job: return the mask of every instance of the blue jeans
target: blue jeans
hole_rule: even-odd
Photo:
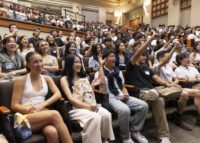
[[[142,128],[144,124],[145,119],[148,112],[148,104],[145,102],[141,100],[134,97],[129,96],[129,99],[126,101],[122,101],[118,99],[115,97],[109,97],[109,102],[111,109],[117,113],[118,115],[118,119],[121,135],[122,139],[126,139],[130,138],[129,131],[129,118],[132,110],[133,112],[134,110],[134,119],[131,123],[130,130],[132,132],[136,131],[140,131]]]

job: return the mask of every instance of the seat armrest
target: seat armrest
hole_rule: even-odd
[[[11,112],[9,108],[8,110],[8,108],[4,106],[0,106],[0,113],[3,114],[9,114]]]
[[[129,88],[134,88],[136,86],[132,85],[125,84],[125,87],[131,89]]]
[[[105,94],[104,91],[96,89],[94,89],[94,93],[97,94]]]

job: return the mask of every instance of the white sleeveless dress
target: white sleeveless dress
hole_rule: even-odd
[[[43,103],[45,100],[45,98],[48,92],[48,86],[43,76],[41,74],[40,77],[41,75],[42,85],[42,89],[40,91],[36,91],[33,87],[31,81],[30,73],[29,75],[28,73],[24,87],[23,95],[22,97],[21,104],[24,105],[33,105],[31,106]]]

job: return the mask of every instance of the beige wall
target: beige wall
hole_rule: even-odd
[[[167,25],[168,21],[168,16],[166,15],[162,16],[161,16],[157,18],[152,19],[152,26],[158,26],[159,24],[163,24]]]
[[[147,7],[146,7],[148,15],[147,14],[146,16],[144,11],[143,22],[147,24],[151,24],[152,23],[151,14],[152,9],[151,8],[152,5],[151,4]]]
[[[181,10],[181,12],[180,16],[181,14],[180,18],[181,16],[180,24],[184,26],[188,25],[188,26],[192,24],[190,24],[191,22],[191,8],[186,8],[188,9]]]
[[[86,16],[85,19],[85,21],[90,22],[98,22],[99,20],[99,12],[97,11],[86,10],[82,10],[82,14]]]
[[[150,24],[154,26],[156,26],[160,24],[171,25],[180,25],[187,26],[185,25],[192,26],[200,25],[199,15],[200,7],[200,0],[192,0],[191,8],[187,8],[182,10],[180,10],[180,1],[178,0],[169,0],[168,9],[168,15],[165,15],[157,18],[151,19],[151,9],[151,5],[147,7],[147,10],[150,14],[149,16],[146,16],[143,11],[143,7],[140,7],[135,9],[128,13],[128,20],[131,20],[136,18],[137,17],[142,17],[143,15],[143,19],[144,23]]]
[[[99,8],[98,16],[99,18],[99,22],[106,23],[106,8],[100,7]]]
[[[106,13],[106,20],[112,20],[114,23],[114,14],[112,13]]]
[[[180,25],[180,1],[174,0],[169,0],[168,9],[168,25]],[[167,23],[166,24],[167,26]]]
[[[192,0],[191,13],[191,26],[193,26],[200,25],[200,19],[199,21],[200,12],[199,14],[200,8],[200,0]]]

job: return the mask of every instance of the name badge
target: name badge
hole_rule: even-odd
[[[13,64],[11,63],[7,63],[5,66],[6,70],[10,70],[13,69]]]
[[[145,71],[146,76],[147,75],[150,75],[150,72],[149,71]]]

